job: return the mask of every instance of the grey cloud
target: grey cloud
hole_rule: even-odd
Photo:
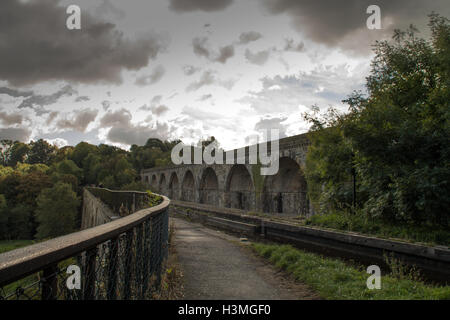
[[[135,82],[136,85],[143,86],[151,85],[157,82],[162,78],[165,73],[165,68],[161,65],[159,65],[153,69],[150,75],[145,75],[137,78]]]
[[[144,145],[149,138],[157,138],[161,140],[167,140],[169,137],[169,129],[168,124],[156,122],[154,126],[133,125],[131,124],[126,127],[114,127],[110,129],[107,135],[107,139],[112,142],[121,143],[127,145],[137,144],[138,145]]]
[[[301,0],[262,0],[263,5],[271,14],[279,14],[284,13],[290,16],[293,24],[297,31],[304,34],[314,41],[333,47],[339,47],[361,55],[370,52],[370,44],[381,37],[391,36],[392,28],[405,28],[411,23],[425,25],[428,19],[426,15],[434,11],[445,15],[449,13],[450,7],[447,0],[424,1],[420,0],[379,0],[375,3],[371,0],[350,0],[345,2],[332,0],[319,1]],[[377,4],[380,8],[384,26],[382,30],[368,30],[365,22],[370,15],[365,12],[370,4]],[[388,25],[387,20],[395,22],[392,26]]]
[[[76,102],[81,102],[88,101],[91,99],[87,96],[80,96],[76,98],[75,101]]]
[[[284,51],[302,52],[305,50],[303,41],[296,44],[292,38],[286,38],[285,41]]]
[[[205,12],[218,11],[223,10],[232,4],[233,0],[169,0],[170,4],[169,3],[169,8],[174,11],[179,13],[183,12],[196,11],[207,11]]]
[[[308,108],[313,105],[344,107],[340,101],[354,90],[364,90],[364,83],[360,81],[368,74],[370,67],[364,64],[353,70],[352,74],[348,70],[348,66],[342,65],[335,67],[319,67],[308,73],[300,73],[297,75],[266,77],[261,79],[262,89],[258,91],[250,91],[247,96],[237,101],[248,105],[259,114],[273,113],[275,105],[277,112],[291,113],[299,110],[302,106]]]
[[[27,97],[33,95],[33,91],[22,91],[5,87],[1,87],[0,90],[0,94],[5,94],[14,97]]]
[[[193,51],[197,56],[204,57],[213,62],[217,62],[224,63],[230,58],[234,56],[234,47],[232,44],[225,46],[221,47],[218,52],[214,52],[210,47],[208,42],[208,38],[204,37],[197,37],[192,40]]]
[[[251,63],[258,65],[264,65],[267,61],[269,57],[270,53],[269,50],[264,50],[256,53],[252,53],[248,48],[245,52],[245,56],[247,60]]]
[[[115,6],[108,0],[103,0],[101,4],[95,9],[95,12],[96,16],[105,17],[110,16],[116,19],[123,19],[126,15],[124,11],[120,9]]]
[[[187,76],[193,75],[195,73],[200,70],[200,68],[189,65],[185,65],[184,67],[183,65],[183,73]]]
[[[56,103],[61,97],[67,96],[71,96],[77,94],[77,91],[73,89],[70,85],[66,85],[55,93],[48,95],[36,95],[34,94],[27,98],[22,101],[18,108],[26,108],[39,109],[39,107],[42,107]]]
[[[289,118],[285,117],[262,117],[255,125],[254,130],[259,131],[264,131],[268,130],[267,132],[269,133],[271,129],[278,129],[279,131],[279,137],[282,138],[286,137],[286,132],[287,126],[281,123],[285,121]]]
[[[229,90],[234,86],[235,82],[233,79],[223,80],[218,79],[215,72],[210,70],[206,70],[202,75],[198,81],[195,81],[189,84],[186,89],[187,92],[199,90],[202,87],[212,85],[216,85],[221,86]]]
[[[0,114],[0,121],[5,125],[21,124],[23,121],[23,116],[19,113],[11,113],[9,114],[5,112],[1,111]]]
[[[155,115],[159,116],[167,112],[170,109],[166,106],[164,105],[160,105],[156,107],[154,107],[151,109],[152,113],[157,114]]]
[[[221,47],[219,51],[219,56],[213,60],[222,63],[226,63],[226,61],[230,58],[234,56],[234,47],[233,45],[229,45],[227,46]]]
[[[53,112],[51,112],[48,116],[45,123],[47,124],[45,125],[50,125],[57,116],[58,116],[59,112],[55,111]]]
[[[5,139],[16,141],[16,140],[19,141],[26,142],[30,139],[31,131],[25,128],[0,128],[0,140]]]
[[[212,94],[204,94],[206,95],[202,95],[198,100],[199,101],[205,101],[212,98]]]
[[[62,119],[57,122],[57,127],[60,129],[72,129],[80,132],[84,132],[89,124],[94,121],[98,113],[98,110],[84,109],[82,110],[77,110],[74,112],[75,116],[73,120]]]
[[[163,95],[157,95],[153,97],[151,101],[152,104],[156,104],[161,102],[162,96]]]
[[[114,112],[109,112],[104,115],[100,120],[100,127],[111,127],[115,126],[126,127],[130,125],[132,117],[131,113],[127,110],[123,108]]]
[[[202,87],[207,85],[211,85],[215,82],[215,78],[212,71],[205,71],[202,75],[199,81],[193,82],[187,86],[186,91],[195,91]]]
[[[150,59],[154,59],[166,46],[167,39],[157,35],[151,34],[132,40],[124,37],[123,33],[117,30],[114,24],[97,20],[85,10],[82,16],[82,31],[69,30],[65,27],[67,18],[66,7],[61,4],[59,0],[27,1],[2,0],[0,15],[0,21],[9,23],[2,23],[0,30],[0,79],[7,80],[10,84],[17,85],[35,84],[42,81],[61,80],[88,83],[102,82],[117,83],[122,82],[121,73],[122,69],[137,70],[148,65]]]
[[[105,100],[101,102],[102,106],[104,111],[107,111],[109,108],[111,104],[111,102],[107,100]]]
[[[254,31],[250,31],[248,32],[244,32],[240,34],[239,39],[239,44],[247,44],[251,42],[256,41],[262,37],[262,35],[258,32]]]
[[[207,46],[208,39],[205,37],[197,37],[192,40],[193,50],[196,55],[201,56],[208,58],[209,58],[210,54],[210,51],[208,47]]]

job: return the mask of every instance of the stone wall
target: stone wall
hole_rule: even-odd
[[[85,229],[97,226],[114,220],[120,217],[119,215],[114,213],[111,209],[98,198],[93,195],[89,190],[85,188],[83,192],[83,201],[82,220],[81,229]]]

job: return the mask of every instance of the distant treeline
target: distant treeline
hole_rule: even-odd
[[[144,146],[132,145],[130,151],[103,144],[97,146],[88,143],[82,142],[75,146],[67,146],[59,148],[42,139],[28,143],[6,140],[0,141],[0,239],[45,239],[76,231],[80,224],[80,208],[82,187],[86,185],[95,185],[113,189],[145,190],[145,186],[140,182],[139,173],[141,169],[170,164],[170,152],[172,147],[180,141],[169,142],[151,138]]]

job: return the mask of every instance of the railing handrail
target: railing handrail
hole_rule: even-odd
[[[167,197],[163,196],[163,201],[158,205],[153,207],[142,209],[125,217],[94,227],[55,238],[0,254],[0,287],[43,269],[51,265],[71,257],[96,246],[104,242],[115,238],[138,225],[147,219],[151,216],[155,216],[161,213],[168,208],[170,201]]]
[[[112,193],[131,193],[147,195],[148,193],[144,191],[126,190],[112,190],[107,188],[97,187],[89,187],[88,185],[87,189],[97,189],[104,190],[108,191]]]

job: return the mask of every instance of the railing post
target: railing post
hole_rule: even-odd
[[[142,251],[143,246],[142,242],[143,234],[143,229],[142,224],[141,224],[136,227],[136,249],[135,247],[136,255],[135,263],[136,273],[136,290],[137,298],[142,298],[142,279],[143,269],[142,271],[143,263],[143,249]]]
[[[95,293],[96,273],[96,269],[97,247],[94,247],[86,251],[86,262],[85,260],[86,265],[85,272],[86,272],[85,279],[83,297],[84,300],[95,300]]]
[[[151,244],[151,230],[150,219],[149,219],[145,221],[144,228],[144,236],[143,267],[143,298],[144,296],[144,299],[148,289],[149,275],[150,271],[149,270],[150,248]]]
[[[124,290],[123,299],[125,300],[129,300],[131,296],[131,288],[132,270],[131,265],[132,267],[132,259],[133,255],[132,255],[133,233],[133,229],[130,230],[126,232],[125,241],[126,241],[125,248],[125,256],[126,254],[124,269]]]
[[[52,265],[48,267],[43,270],[43,275],[42,294],[41,299],[44,300],[56,300],[57,298],[57,278],[58,268],[57,264],[52,264]]]
[[[107,297],[108,300],[117,300],[117,289],[116,291],[117,283],[117,271],[118,257],[119,237],[110,240],[109,246],[108,269],[108,274]]]

